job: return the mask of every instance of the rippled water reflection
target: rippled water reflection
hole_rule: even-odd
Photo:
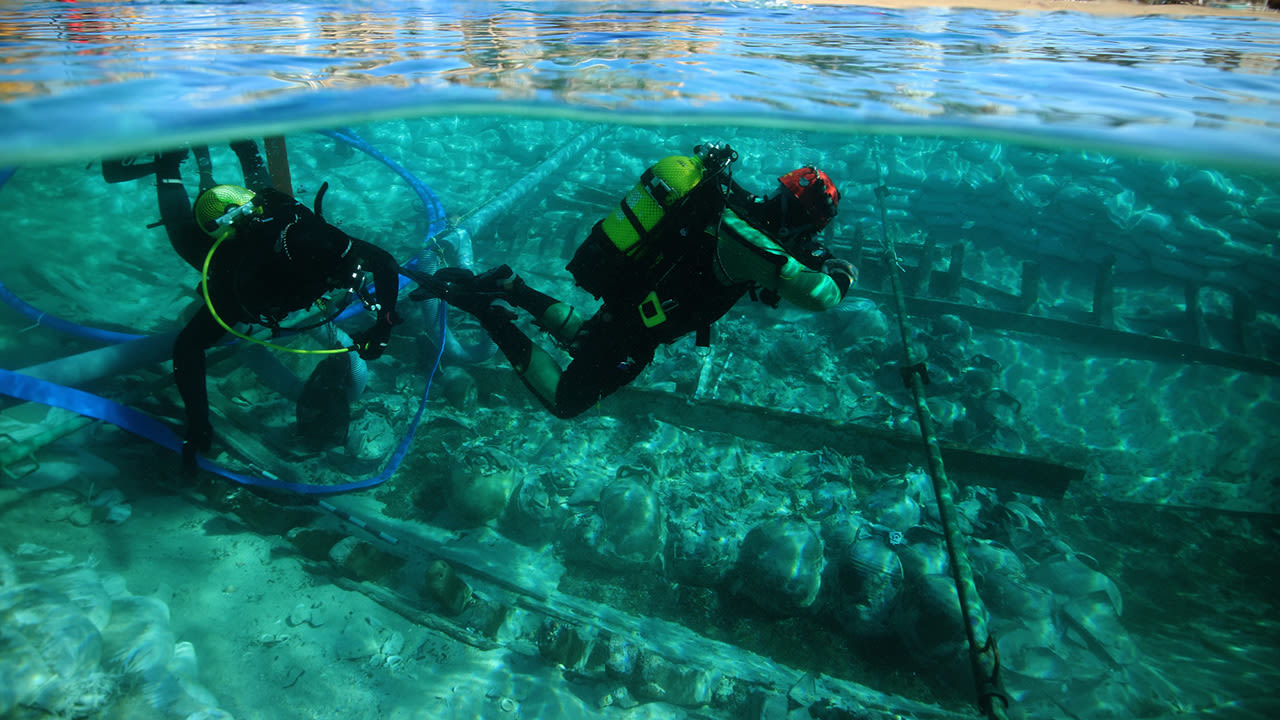
[[[101,3],[36,3],[0,11],[3,75],[0,81],[0,122],[6,130],[0,161],[77,157],[235,126],[318,124],[470,104],[636,113],[758,115],[758,122],[777,123],[784,117],[814,123],[975,128],[1223,154],[1256,150],[1275,138],[1280,121],[1280,22],[1242,17],[1099,17],[1077,13],[1019,13],[948,9],[804,8],[682,3],[651,10],[638,5],[538,4],[532,10],[509,3]]]

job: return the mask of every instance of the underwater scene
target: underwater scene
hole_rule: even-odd
[[[0,718],[751,718],[1273,718],[1280,709],[1280,616],[1275,597],[1280,521],[1280,168],[1271,149],[1225,154],[1239,138],[1214,136],[1194,153],[1174,142],[992,129],[793,121],[785,112],[711,117],[681,111],[641,116],[546,103],[405,109],[389,101],[376,116],[339,118],[162,126],[152,143],[123,131],[56,149],[16,110],[0,176],[0,466]],[[670,227],[683,239],[766,237],[751,254],[644,245]],[[673,224],[714,186],[727,194],[709,219]],[[635,256],[650,262],[620,333],[611,319],[640,271]],[[771,5],[735,10],[786,24],[804,19]],[[625,232],[641,251],[599,261],[593,241],[622,251]],[[765,266],[759,283],[716,280]],[[674,276],[695,290],[663,301]],[[1274,118],[1261,111],[1255,132],[1274,137]],[[10,89],[9,109],[43,101]],[[816,282],[808,295],[787,292],[794,278]],[[342,268],[314,279],[298,266]],[[1255,82],[1274,87],[1274,63]]]

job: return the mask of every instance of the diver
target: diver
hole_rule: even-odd
[[[185,149],[157,155],[151,163],[135,164],[120,160],[103,162],[103,173],[109,183],[155,174],[162,224],[175,251],[203,275],[200,290],[205,302],[177,336],[173,349],[174,377],[186,409],[187,428],[183,446],[183,467],[186,472],[194,471],[197,453],[207,454],[213,444],[206,383],[205,352],[238,323],[257,324],[281,333],[281,323],[288,314],[314,306],[329,291],[347,289],[360,298],[377,317],[372,327],[354,337],[351,349],[367,360],[380,357],[388,345],[393,326],[401,322],[396,312],[399,267],[393,257],[383,249],[350,236],[324,220],[321,207],[327,183],[318,191],[313,210],[273,187],[255,142],[244,140],[230,145],[239,158],[246,186],[215,184],[205,146],[193,149],[200,177],[200,190],[193,207],[180,177],[180,164],[189,152]],[[367,297],[363,288],[367,271],[373,273],[374,297]]]
[[[853,264],[835,257],[815,237],[836,215],[840,193],[827,174],[809,165],[780,176],[778,188],[764,197],[751,194],[732,179],[732,164],[738,156],[728,145],[709,144],[696,147],[693,156],[670,156],[650,168],[613,213],[596,224],[567,267],[578,284],[603,302],[599,310],[587,319],[574,308],[529,286],[505,264],[477,275],[460,268],[443,268],[431,276],[405,271],[421,285],[410,295],[415,301],[434,296],[475,316],[537,399],[557,418],[573,418],[636,378],[653,359],[657,347],[694,332],[701,347],[710,343],[710,327],[747,293],[776,307],[780,298],[815,312],[837,306],[858,277]],[[516,314],[499,302],[525,310],[573,359],[564,369],[515,324]]]

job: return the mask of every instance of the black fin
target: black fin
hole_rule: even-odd
[[[313,204],[314,214],[323,221],[322,206],[324,196],[329,186],[327,181],[322,183],[315,196]]]

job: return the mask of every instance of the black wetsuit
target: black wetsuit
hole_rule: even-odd
[[[806,309],[823,310],[840,303],[848,289],[849,281],[820,271],[823,260],[831,256],[818,243],[794,244],[807,250],[801,260],[768,237],[767,207],[758,199],[734,185],[729,206],[709,215],[695,212],[690,222],[671,223],[667,230],[687,249],[653,281],[626,291],[616,288],[628,278],[610,276],[611,289],[602,307],[576,330],[561,333],[566,323],[546,320],[562,302],[518,282],[504,299],[529,313],[567,348],[573,359],[562,372],[538,359],[541,354],[505,312],[480,312],[481,324],[512,363],[523,380],[551,413],[560,418],[573,418],[635,379],[653,360],[657,347],[696,332],[700,343],[707,343],[711,324],[720,319],[748,292],[759,288]],[[637,305],[650,291],[662,304],[665,320],[647,325]],[[584,245],[609,242],[598,222]]]
[[[209,263],[208,296],[219,317],[230,327],[240,322],[273,326],[291,312],[306,309],[331,290],[352,287],[357,267],[372,271],[378,308],[376,324],[365,335],[378,335],[384,343],[394,321],[398,287],[398,264],[386,250],[349,236],[288,195],[267,187],[258,188],[254,203],[262,205],[262,214],[237,223],[235,233],[218,247]],[[187,441],[200,453],[209,450],[211,435],[206,384],[205,350],[219,341],[226,333],[205,304],[199,309],[176,338],[173,354],[175,380],[187,410]],[[158,167],[162,220],[176,251],[196,268],[201,270],[214,241],[194,223],[185,189],[180,193],[164,190],[175,185],[176,165],[171,173]],[[265,173],[255,171],[262,166],[242,146],[237,148],[249,183],[265,181]]]

